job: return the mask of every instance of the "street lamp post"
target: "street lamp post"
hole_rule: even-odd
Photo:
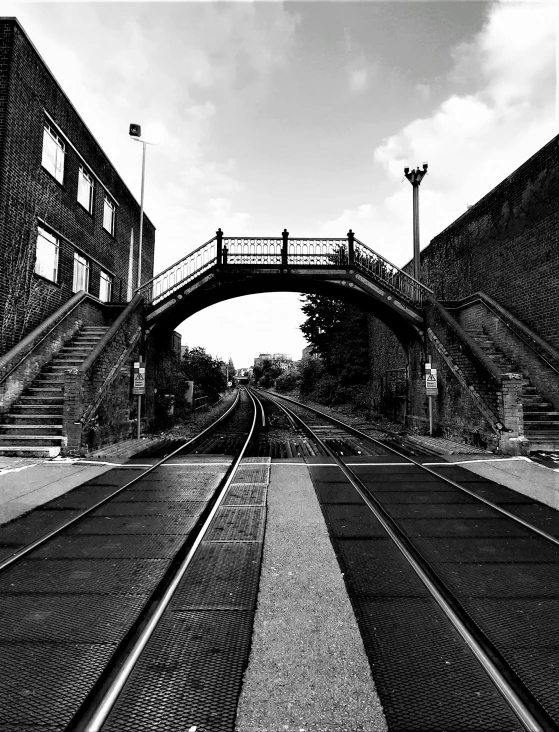
[[[129,133],[133,140],[140,142],[143,146],[142,161],[140,218],[139,241],[137,281],[137,288],[140,288],[141,284],[142,260],[143,232],[144,210],[144,193],[145,171],[146,145],[155,145],[155,143],[151,143],[141,139],[141,126],[136,124],[130,124]],[[142,394],[137,392],[137,438],[140,439],[141,429],[141,408]],[[140,354],[139,368],[143,368],[144,382],[144,394],[145,392],[145,362]]]
[[[413,257],[414,267],[414,279],[419,282],[420,278],[420,247],[419,224],[419,186],[423,178],[427,172],[428,164],[423,162],[423,171],[418,167],[410,172],[409,166],[404,169],[404,174],[413,187],[413,243],[414,253]]]

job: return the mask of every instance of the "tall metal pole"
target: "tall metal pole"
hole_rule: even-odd
[[[420,170],[419,167],[411,171],[407,166],[404,170],[404,175],[412,185],[413,189],[413,259],[414,279],[419,282],[420,280],[420,246],[419,223],[419,186],[423,178],[427,174],[428,163],[423,163],[423,170]]]
[[[138,270],[137,287],[139,288],[141,284],[142,256],[143,235],[144,203],[144,192],[145,170],[146,148],[146,141],[141,141],[143,146],[142,163],[141,192],[141,208],[140,225],[139,242],[138,265]]]

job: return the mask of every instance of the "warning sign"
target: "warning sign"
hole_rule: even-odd
[[[426,390],[428,395],[436,395],[438,390],[437,375],[437,369],[430,368],[426,369],[425,382]]]
[[[134,362],[133,375],[132,393],[136,395],[141,395],[145,394],[145,362]]]

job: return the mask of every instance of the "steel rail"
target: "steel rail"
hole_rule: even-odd
[[[396,522],[370,493],[365,485],[359,478],[297,414],[292,412],[293,416],[301,425],[334,460],[380,523],[410,565],[455,629],[463,639],[521,723],[527,732],[550,732],[559,730],[544,708],[505,661],[498,650],[479,628],[472,630],[473,623],[468,622],[469,616],[461,607],[459,602],[431,568],[421,553],[408,538]],[[514,678],[515,685],[511,684],[507,676]]]
[[[207,531],[234,477],[248,445],[253,436],[257,420],[257,402],[262,406],[260,400],[256,400],[252,394],[246,390],[253,403],[254,410],[252,424],[245,442],[234,461],[228,476],[221,489],[212,509],[188,553],[178,569],[172,581],[159,601],[155,610],[130,651],[125,661],[107,690],[94,713],[90,716],[89,720],[84,728],[85,732],[98,732],[106,720],[149,640],[153,634],[164,612],[171,600]]]
[[[180,446],[144,472],[113,492],[109,495],[92,506],[55,529],[32,542],[0,562],[0,572],[10,567],[57,535],[112,499],[117,495],[144,478],[148,474],[188,446],[202,438],[207,432],[211,431],[233,411],[238,406],[241,392],[237,391],[236,399],[227,411],[201,432]]]
[[[354,434],[371,441],[385,448],[394,454],[409,461],[409,462],[439,479],[459,490],[469,495],[531,531],[537,534],[544,539],[559,547],[559,538],[549,534],[496,504],[480,496],[474,492],[445,476],[418,462],[412,458],[400,452],[396,449],[337,419],[315,408],[311,407],[289,397],[274,394],[273,398],[279,398],[287,400],[303,408],[313,412],[338,425]],[[384,431],[380,426],[378,429]]]

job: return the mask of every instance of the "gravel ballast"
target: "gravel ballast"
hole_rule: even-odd
[[[236,728],[238,732],[378,732],[387,728],[353,612],[306,465],[293,465],[293,459],[289,465],[281,462],[273,463],[268,494],[268,514],[258,604],[254,625],[252,650],[239,703]]]

